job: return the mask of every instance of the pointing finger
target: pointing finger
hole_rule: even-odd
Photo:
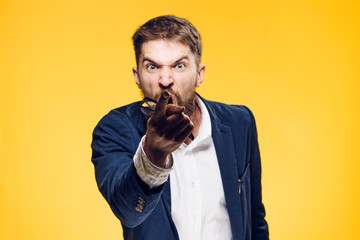
[[[170,96],[168,92],[164,91],[161,95],[159,100],[155,107],[155,110],[152,116],[152,117],[156,119],[160,119],[166,117],[166,107],[168,100]]]

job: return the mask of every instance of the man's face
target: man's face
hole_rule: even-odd
[[[196,66],[195,56],[191,51],[189,47],[178,41],[168,40],[154,40],[143,43],[142,48],[142,52],[139,58],[138,68],[134,68],[133,71],[136,83],[146,97],[158,100],[162,91],[167,90],[170,94],[173,104],[181,106],[185,106],[185,113],[190,116],[195,108],[195,87],[199,87],[202,81],[205,69],[204,65]]]

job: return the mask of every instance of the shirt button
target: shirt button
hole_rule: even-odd
[[[191,184],[193,188],[196,186],[195,182],[191,182],[193,183]]]

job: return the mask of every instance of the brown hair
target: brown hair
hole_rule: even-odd
[[[201,60],[202,50],[202,44],[200,35],[196,28],[191,24],[188,20],[171,15],[167,15],[154,18],[150,20],[138,28],[132,37],[135,53],[137,66],[139,63],[139,58],[141,54],[143,42],[144,43],[148,41],[164,39],[165,40],[172,40],[179,41],[184,44],[188,46],[193,54],[195,54],[196,62],[197,66],[199,66]]]

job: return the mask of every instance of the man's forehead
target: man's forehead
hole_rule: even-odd
[[[191,59],[195,58],[194,54],[191,52],[190,47],[183,43],[179,41],[173,40],[165,40],[159,39],[161,40],[154,40],[148,41],[143,43],[141,51],[140,62],[150,59],[154,61],[159,61],[164,60],[169,61],[173,60],[174,61],[180,57],[184,57],[190,60]]]

